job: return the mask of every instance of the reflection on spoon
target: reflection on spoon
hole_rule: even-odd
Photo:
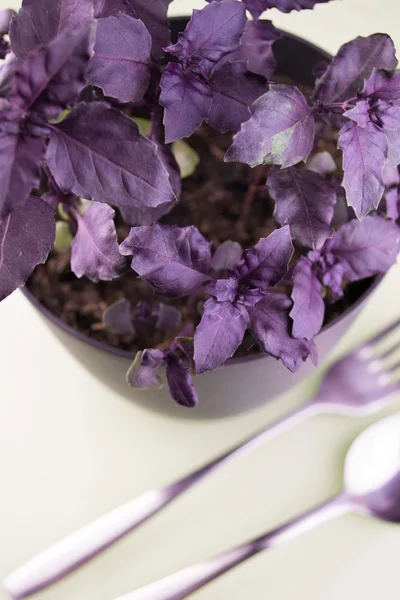
[[[331,518],[352,511],[371,515],[379,519],[395,523],[400,523],[400,413],[376,423],[361,433],[352,445],[346,457],[344,476],[344,488],[338,495],[317,507],[272,531],[241,546],[211,559],[185,569],[173,575],[135,591],[120,597],[116,600],[182,600],[211,581],[263,550],[274,547],[281,543],[289,540]]]

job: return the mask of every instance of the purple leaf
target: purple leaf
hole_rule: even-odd
[[[243,0],[246,5],[246,7],[252,15],[255,20],[267,9],[276,8],[281,11],[287,13],[296,10],[298,11],[304,9],[313,9],[315,5],[328,2],[330,0]],[[213,0],[205,0],[209,2]],[[222,0],[215,0],[220,1]]]
[[[274,285],[284,277],[287,272],[289,263],[293,254],[293,246],[291,241],[290,230],[288,226],[286,226],[273,232],[267,238],[261,238],[257,244],[252,248],[243,252],[243,259],[233,271],[233,275],[236,279],[256,288],[263,289]]]
[[[400,176],[398,168],[394,168],[387,165],[384,170],[383,174],[385,187],[386,189],[385,193],[386,213],[388,217],[394,220],[397,220],[399,216],[400,194],[399,188],[400,182]]]
[[[23,131],[23,123],[19,124],[15,123],[15,133],[0,130],[0,221],[18,207],[25,203],[31,190],[39,185],[40,165],[45,156],[46,143],[44,138],[29,135]]]
[[[177,329],[181,326],[182,319],[182,315],[181,311],[177,308],[173,306],[162,303],[160,303],[157,309],[154,313],[156,317],[155,325],[158,330],[163,331],[169,331]]]
[[[109,306],[105,311],[102,317],[103,322],[107,330],[118,335],[132,335],[136,332],[133,325],[132,310],[131,303],[126,299],[121,299]]]
[[[388,143],[388,147],[387,164],[392,167],[397,167],[400,163],[400,131],[386,130],[385,133]]]
[[[386,213],[387,217],[395,221],[397,221],[399,217],[400,213],[399,209],[400,205],[400,193],[398,188],[392,188],[385,193]]]
[[[227,62],[215,70],[209,82],[210,88],[213,93],[213,99],[208,119],[209,124],[215,129],[223,133],[228,132],[237,132],[240,128],[241,124],[249,119],[251,115],[249,107],[254,101],[267,91],[268,87],[264,79],[251,74],[249,72],[244,61],[240,61],[233,63]]]
[[[158,371],[164,361],[164,352],[156,349],[147,349],[142,352],[138,352],[134,361],[127,373],[127,382],[131,387],[143,390],[154,389],[162,389],[162,381],[158,375]]]
[[[112,280],[127,271],[128,262],[119,252],[117,237],[114,221],[115,212],[112,208],[106,205],[94,202],[82,217],[77,210],[74,215],[77,217],[78,227],[77,233],[72,243],[71,269],[78,278],[85,276],[95,282],[102,280]]]
[[[2,60],[6,58],[6,57],[10,52],[10,48],[9,44],[5,39],[0,36],[0,59]]]
[[[307,167],[308,168],[323,177],[330,174],[335,172],[337,170],[337,166],[331,154],[327,151],[323,151],[316,154],[312,157]]]
[[[367,124],[371,122],[370,109],[370,103],[368,99],[363,99],[356,103],[356,104],[352,109],[348,110],[344,113],[344,116],[352,120],[356,123],[361,127],[366,127]]]
[[[180,59],[185,68],[189,66],[191,70],[208,78],[214,67],[222,57],[234,51],[239,45],[246,22],[245,8],[243,4],[234,0],[224,0],[220,2],[213,2],[201,10],[195,10],[184,32],[179,35],[178,43],[165,49],[169,52]]]
[[[15,71],[13,81],[13,87],[10,99],[25,112],[32,111],[43,116],[49,120],[57,118],[66,107],[74,102],[85,83],[85,74],[90,55],[90,43],[88,31],[81,31],[78,33],[66,32],[47,46],[40,48],[29,54],[25,62],[18,65]]]
[[[212,262],[212,266],[213,270],[218,271],[223,271],[234,267],[241,257],[242,253],[242,248],[239,243],[228,240],[222,243],[216,250],[213,257]]]
[[[354,121],[361,127],[366,127],[369,122],[384,130],[390,129],[397,130],[400,126],[400,106],[385,101],[385,100],[369,98],[367,99],[362,99],[356,103],[355,107],[345,112],[344,116]]]
[[[385,187],[399,186],[400,182],[400,175],[399,171],[397,167],[395,168],[389,166],[385,166],[383,173],[383,178]]]
[[[243,305],[235,305],[229,302],[220,302],[210,299],[205,304],[205,310],[201,321],[196,330],[194,339],[195,349],[194,359],[197,373],[202,373],[211,370],[215,370],[229,358],[233,355],[242,341],[249,322],[247,310]]]
[[[185,72],[180,64],[176,63],[170,63],[165,70],[162,76],[160,85],[162,90],[160,98],[160,103],[165,109],[164,117],[165,133],[165,142],[169,143],[185,137],[189,137],[202,122],[208,118],[212,103],[213,95],[207,83],[198,76],[190,72]]]
[[[344,275],[344,269],[343,262],[330,251],[332,244],[332,239],[328,239],[321,250],[309,252],[307,259],[311,261],[313,265],[313,270],[316,275],[324,286],[330,288],[333,296],[333,301],[335,301],[343,296],[342,284]]]
[[[55,240],[55,224],[54,213],[50,206],[38,197],[29,196],[23,208],[18,208],[0,224],[0,302],[19,287],[24,285],[36,265],[44,263]]]
[[[382,69],[375,69],[369,78],[365,83],[362,94],[365,96],[372,96],[388,102],[400,100],[400,71],[389,71]]]
[[[198,399],[196,391],[193,384],[192,377],[188,367],[183,362],[174,352],[166,352],[165,358],[166,370],[166,375],[170,392],[174,400],[180,405],[189,408],[195,407],[198,403]]]
[[[194,226],[182,227],[156,224],[150,227],[142,227],[132,228],[129,237],[119,246],[123,255],[132,256],[132,269],[153,286],[157,292],[167,296],[178,297],[188,295],[192,293],[203,284],[210,280],[211,256],[210,244],[199,232]]]
[[[275,72],[277,65],[273,52],[273,44],[283,36],[273,25],[271,21],[267,20],[259,21],[247,21],[243,35],[241,39],[239,48],[231,54],[224,58],[223,61],[228,60],[232,62],[242,60],[246,60],[248,70],[253,73],[263,76],[268,79]]]
[[[270,292],[253,308],[249,311],[251,329],[255,337],[261,346],[264,352],[282,360],[283,364],[292,372],[297,371],[303,362],[310,356],[315,364],[317,358],[317,351],[314,342],[310,342],[302,339],[296,339],[291,336],[291,321],[289,314],[293,302],[284,294]]]
[[[157,147],[158,156],[163,163],[168,172],[169,176],[170,185],[174,194],[176,199],[179,199],[182,189],[182,182],[179,164],[178,163],[172,150],[172,146],[153,140]],[[155,221],[159,216],[152,220]],[[150,223],[142,223],[145,224],[152,224]],[[165,212],[162,214],[166,214]]]
[[[343,150],[343,164],[344,172],[343,187],[345,188],[348,204],[353,207],[358,218],[363,218],[372,210],[377,208],[384,192],[383,177],[383,169],[385,165],[388,149],[388,142],[384,133],[371,124],[363,128],[358,126],[353,122],[349,122],[341,129],[338,146]]]
[[[400,194],[398,190],[394,189],[388,191],[385,195],[385,200],[386,208],[385,213],[388,218],[397,221],[400,215]]]
[[[24,60],[31,51],[41,46],[47,45],[50,41],[67,31],[77,32],[82,29],[86,30],[88,25],[93,22],[93,11],[92,0],[24,0],[22,6],[15,19],[12,20],[10,31],[12,50],[20,60]]]
[[[0,10],[0,37],[9,33],[10,24],[12,19],[15,15],[16,14],[14,10],[10,9],[6,9],[4,10]]]
[[[385,131],[388,130],[393,130],[397,131],[400,127],[400,105],[389,103],[383,100],[379,99],[371,103],[372,117],[372,121],[374,123]]]
[[[256,101],[251,108],[252,117],[243,124],[232,145],[226,155],[225,160],[229,162],[244,162],[253,167],[262,164],[278,164],[284,167],[289,167],[307,159],[313,146],[315,127],[312,111],[302,93],[295,87],[280,84],[271,86],[269,91]]]
[[[78,105],[61,123],[53,127],[47,154],[48,165],[59,187],[86,198],[115,205],[120,209],[125,220],[129,223],[137,223],[149,218],[149,214],[157,218],[170,210],[171,206],[176,201],[170,186],[168,172],[157,155],[157,148],[150,140],[140,135],[137,127],[128,117],[100,102]]]
[[[330,0],[244,0],[247,8],[256,20],[266,9],[276,8],[281,11],[287,13],[293,10],[312,9],[315,5],[328,2]]]
[[[234,277],[230,277],[226,279],[219,279],[209,285],[207,289],[207,292],[220,302],[229,302],[234,303],[238,295],[239,289],[239,285],[238,280]]]
[[[274,219],[281,225],[290,225],[291,236],[299,241],[303,246],[314,249],[321,248],[326,239],[332,236],[333,231],[330,225],[333,217],[336,194],[334,187],[330,182],[326,181],[318,174],[308,170],[293,167],[282,170],[275,166],[271,171],[267,183],[270,195],[275,201]]]
[[[344,267],[344,277],[350,281],[354,281],[387,271],[396,261],[396,257],[400,250],[400,228],[393,222],[378,216],[368,216],[361,222],[353,220],[341,227],[335,235],[332,240],[328,240],[328,248],[341,263]]]
[[[116,98],[121,102],[136,102],[142,99],[149,85],[150,79],[150,68],[151,36],[142,22],[122,13],[117,17],[110,17],[98,20],[94,55],[89,66],[88,76],[90,84],[95,85],[103,89],[105,95]]]
[[[322,285],[313,270],[313,265],[307,257],[301,257],[296,263],[293,274],[293,289],[292,293],[293,307],[290,313],[293,323],[293,335],[295,338],[311,340],[320,330],[324,321],[325,307],[324,300],[322,296]]]
[[[340,48],[338,54],[334,57],[326,71],[317,82],[314,94],[314,98],[325,103],[342,102],[354,97],[361,91],[365,79],[369,77],[374,68],[382,68],[391,69],[395,67],[397,63],[394,46],[390,37],[385,34],[375,34],[368,37],[358,37]]]
[[[163,49],[169,42],[170,37],[167,16],[168,7],[172,0],[94,0],[95,18],[102,18],[112,16],[116,16],[121,12],[135,18],[141,19],[152,37],[153,42],[152,47],[152,53],[157,59],[163,55]]]

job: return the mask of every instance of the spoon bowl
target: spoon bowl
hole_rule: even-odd
[[[400,413],[396,415],[383,419],[372,425],[362,432],[353,443],[348,452],[345,463],[345,489],[359,507],[375,517],[386,521],[400,523]]]
[[[344,488],[338,495],[294,519],[259,537],[209,560],[196,564],[166,578],[124,595],[115,600],[182,600],[220,576],[264,550],[272,548],[310,530],[325,521],[349,512],[361,512],[392,523],[400,523],[400,413],[393,416],[383,419],[364,430],[353,443],[346,456],[344,475]]]

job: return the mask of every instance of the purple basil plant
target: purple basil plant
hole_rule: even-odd
[[[185,407],[198,403],[191,375],[213,370],[232,357],[250,332],[261,351],[283,362],[293,372],[307,359],[318,361],[314,338],[324,323],[326,307],[342,297],[348,284],[388,271],[399,251],[400,78],[392,39],[383,33],[358,38],[344,45],[328,65],[321,65],[313,92],[282,81],[277,74],[273,45],[281,36],[269,20],[258,20],[263,12],[273,7],[285,12],[312,8],[329,0],[214,0],[194,13],[173,45],[167,20],[168,0],[24,0],[20,12],[0,11],[0,211],[0,301],[26,282],[36,266],[45,262],[60,232],[69,239],[72,272],[78,277],[108,281],[130,273],[151,285],[157,298],[153,304],[122,299],[104,312],[104,326],[117,335],[134,338],[138,330],[149,327],[162,333],[158,347],[140,350],[128,374],[128,382],[140,390],[160,386],[159,369],[164,366],[172,398]],[[183,174],[177,161],[176,144],[191,136],[203,124],[233,136],[224,161],[248,164],[254,174],[249,185],[273,199],[275,230],[246,249],[229,240],[216,247],[193,225],[165,224],[162,219],[178,204]],[[333,152],[318,151],[318,143],[328,127],[338,142]],[[198,319],[187,320],[190,312],[164,302],[169,298],[186,298],[180,306],[197,307]],[[132,228],[124,241],[117,236],[116,216]],[[146,132],[134,116],[138,107],[148,115]],[[244,213],[251,211],[251,192],[243,197]]]

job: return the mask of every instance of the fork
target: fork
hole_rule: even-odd
[[[354,416],[377,412],[388,404],[393,393],[400,390],[400,384],[392,381],[392,374],[400,366],[400,362],[387,366],[398,345],[391,345],[385,352],[377,353],[377,348],[400,324],[400,319],[332,365],[326,373],[317,394],[309,401],[251,436],[221,455],[177,481],[157,490],[149,491],[105,515],[58,542],[26,563],[7,577],[2,584],[14,600],[22,599],[49,586],[76,569],[126,535],[219,468],[238,457],[246,454],[304,420],[317,414],[332,413]]]

